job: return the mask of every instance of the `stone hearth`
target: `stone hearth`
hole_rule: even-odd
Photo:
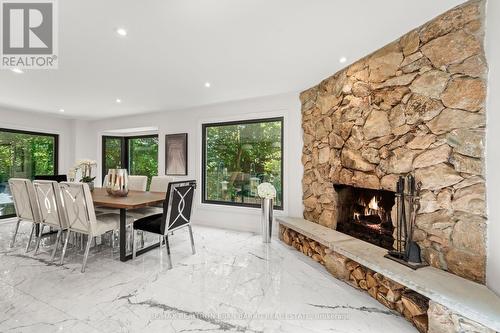
[[[354,63],[301,94],[303,135],[304,143],[302,160],[304,167],[303,188],[304,218],[336,230],[339,216],[337,191],[333,189],[333,183],[363,188],[395,191],[397,177],[413,171],[422,183],[422,205],[417,220],[415,239],[422,248],[424,257],[431,265],[472,280],[485,283],[485,227],[486,223],[484,170],[483,166],[484,150],[486,78],[487,71],[483,47],[484,1],[472,1],[452,9],[370,55]]]
[[[381,274],[373,271],[319,243],[295,231],[280,224],[279,233],[280,240],[289,245],[323,265],[332,275],[358,289],[365,291],[372,297],[388,308],[396,311],[403,316],[409,321],[421,332],[428,332],[428,318],[427,311],[429,307],[429,299],[384,276]]]
[[[356,288],[363,290],[382,304],[401,314],[421,331],[432,333],[455,332],[480,332],[489,333],[500,332],[500,298],[485,286],[462,278],[440,269],[430,267],[414,270],[384,257],[386,250],[382,248],[321,225],[301,218],[289,217],[276,217],[279,227],[279,236],[281,240],[322,265],[336,278],[343,281]]]

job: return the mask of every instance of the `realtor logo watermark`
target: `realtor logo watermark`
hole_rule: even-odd
[[[15,68],[24,69],[57,69],[58,61],[57,13],[55,0],[0,0],[1,8],[1,63],[0,67],[3,69]]]

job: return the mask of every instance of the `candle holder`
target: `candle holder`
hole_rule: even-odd
[[[125,169],[109,169],[108,174],[106,181],[104,185],[109,195],[119,197],[126,197],[129,191],[128,184],[128,171]]]

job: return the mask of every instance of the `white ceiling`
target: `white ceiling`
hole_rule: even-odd
[[[60,114],[58,110],[63,108],[65,117],[94,119],[155,111],[177,109],[206,104],[303,90],[317,83],[349,63],[371,52],[461,2],[457,0],[377,0],[146,0],[59,0],[59,70],[32,70],[19,75],[8,70],[0,70],[0,106]],[[119,26],[128,29],[128,37],[119,37],[115,31]],[[338,63],[341,57],[347,57],[347,64]],[[211,88],[204,87],[205,82],[211,82]],[[116,98],[120,98],[123,102],[117,105]]]

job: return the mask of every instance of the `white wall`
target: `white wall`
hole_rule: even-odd
[[[159,127],[159,174],[164,174],[165,162],[164,142],[166,134],[179,133],[188,133],[188,177],[198,181],[199,187],[197,203],[193,212],[193,220],[197,223],[241,230],[256,231],[260,230],[260,210],[254,208],[232,207],[201,204],[200,200],[201,180],[201,123],[271,117],[284,116],[284,213],[276,213],[302,217],[302,192],[301,188],[302,170],[301,158],[302,144],[301,114],[298,93],[295,93],[219,104],[174,111],[152,113],[94,121],[77,121],[74,127],[76,136],[75,153],[76,158],[89,158],[97,160],[101,165],[101,135],[109,130],[128,128],[147,127]],[[102,179],[100,167],[96,179]]]
[[[74,160],[74,151],[73,120],[57,117],[46,114],[34,113],[3,108],[0,108],[0,128],[5,128],[14,129],[37,132],[41,132],[55,134],[59,134],[59,159],[58,161],[60,174],[65,174],[72,164]]]
[[[500,29],[500,2],[497,0],[488,0],[487,5],[486,40],[486,51],[489,68],[488,87],[487,122],[487,151],[486,155],[487,183],[488,215],[488,241],[487,284],[493,290],[500,295],[500,187],[500,159],[498,145],[500,141]]]

